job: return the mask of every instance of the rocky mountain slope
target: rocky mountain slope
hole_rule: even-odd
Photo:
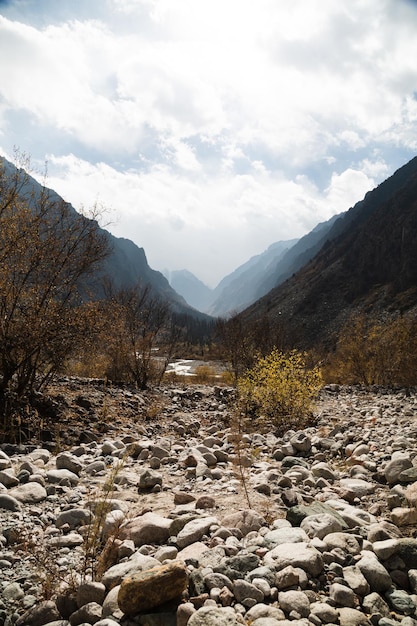
[[[184,626],[232,626],[240,624],[255,626],[359,626],[415,626],[417,615],[417,542],[415,538],[417,481],[417,397],[414,391],[328,387],[323,390],[316,408],[316,421],[309,428],[278,437],[272,432],[244,432],[237,446],[233,418],[233,391],[223,387],[171,386],[148,392],[106,387],[97,381],[60,380],[50,392],[55,398],[49,407],[56,434],[44,427],[44,444],[3,445],[0,454],[0,622],[9,626],[145,625]]]
[[[186,303],[183,297],[176,293],[162,273],[154,270],[148,264],[144,249],[139,247],[130,240],[113,236],[110,232],[104,229],[100,229],[107,239],[111,250],[110,254],[104,263],[102,269],[94,278],[89,286],[91,291],[100,297],[103,293],[102,281],[104,276],[112,282],[116,289],[134,286],[138,283],[151,286],[153,293],[165,301],[168,301],[172,309],[177,313],[183,313],[200,319],[205,317]],[[0,155],[0,167],[5,173],[5,180],[19,180],[20,195],[29,206],[34,205],[44,191],[43,186],[23,169],[19,169]],[[53,190],[47,189],[49,202],[61,203],[65,201]],[[67,204],[76,216],[76,210],[67,202]]]
[[[207,312],[213,315],[223,317],[242,310],[261,296],[268,292],[268,288],[264,291],[259,287],[275,270],[286,253],[297,241],[298,240],[279,241],[272,244],[262,253],[254,256],[220,281],[212,295],[212,300]]]
[[[367,193],[364,199],[335,221],[318,253],[294,275],[246,310],[242,317],[248,319],[268,314],[273,317],[280,316],[300,345],[307,346],[328,340],[332,333],[337,333],[343,323],[354,310],[379,315],[407,312],[417,305],[417,157],[371,192]]]

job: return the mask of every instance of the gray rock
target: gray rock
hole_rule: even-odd
[[[412,483],[416,481],[417,481],[417,467],[415,466],[412,467],[401,472],[399,476],[399,482],[402,483]]]
[[[233,584],[231,580],[225,575],[217,572],[212,572],[203,577],[204,583],[208,590],[210,590],[213,588],[221,588],[225,586],[231,590],[233,589]]]
[[[361,571],[356,565],[352,565],[343,568],[343,577],[351,589],[358,595],[362,597],[367,595],[370,591],[370,587],[368,582],[364,576]]]
[[[339,583],[333,583],[329,589],[329,596],[336,606],[342,607],[346,607],[355,608],[356,602],[355,603],[356,597],[354,592],[351,588]]]
[[[3,470],[12,466],[11,460],[9,456],[4,452],[0,449],[0,470]]]
[[[338,621],[339,614],[335,607],[331,605],[326,602],[315,602],[310,605],[310,611],[312,615],[316,615],[322,623],[327,624],[334,623],[335,625]]]
[[[408,569],[417,569],[417,539],[411,538],[398,538],[398,550],[397,555],[403,560],[405,564]]]
[[[148,469],[144,469],[139,473],[138,488],[140,490],[150,490],[156,486],[162,486],[162,475],[154,470]]]
[[[18,485],[20,483],[19,482],[14,473],[12,469],[8,468],[0,471],[0,483],[4,485],[7,488],[12,488]]]
[[[290,526],[276,529],[269,532],[264,535],[264,540],[266,548],[272,549],[277,546],[286,543],[291,543],[308,542],[308,536],[306,532],[303,528],[295,527]]]
[[[48,600],[39,603],[37,606],[33,607],[24,613],[16,622],[16,626],[42,626],[55,621],[60,620],[60,615],[57,609],[55,602]]]
[[[294,567],[300,567],[313,576],[317,576],[322,571],[324,566],[321,554],[313,547],[305,543],[288,544],[282,544],[265,554],[264,561],[266,565],[273,564],[278,570],[291,565]]]
[[[415,507],[411,508],[405,507],[395,507],[391,512],[391,519],[393,523],[399,527],[407,526],[413,524],[417,523],[417,510]]]
[[[388,605],[384,599],[376,592],[372,592],[363,598],[362,606],[365,612],[370,615],[374,615],[382,617],[388,617],[390,614],[390,609]]]
[[[294,611],[302,617],[308,617],[310,613],[310,603],[306,594],[301,591],[293,590],[287,591],[280,591],[278,595],[278,601],[281,608],[287,615]]]
[[[415,600],[407,593],[405,591],[397,589],[390,589],[385,593],[385,597],[392,608],[395,612],[405,615],[414,615],[416,611],[417,607]]]
[[[102,524],[102,535],[105,541],[106,540],[111,537],[115,538],[118,534],[119,528],[126,518],[126,516],[124,512],[120,510],[113,510],[106,514],[105,518]]]
[[[104,461],[99,459],[98,459],[85,466],[84,470],[87,475],[92,476],[96,475],[106,470],[106,465]]]
[[[180,549],[200,540],[208,531],[211,526],[219,523],[216,517],[211,516],[209,517],[200,517],[190,521],[184,527],[178,534],[176,538],[176,543]]]
[[[344,490],[351,492],[353,498],[361,498],[364,496],[374,493],[376,489],[376,485],[362,479],[358,478],[344,478],[340,480],[340,487]]]
[[[393,459],[387,463],[384,469],[384,475],[386,480],[389,485],[392,485],[400,482],[400,476],[403,471],[408,469],[412,467],[412,463],[408,455],[403,453],[396,453],[395,457],[391,458]]]
[[[57,455],[56,460],[56,465],[57,469],[62,469],[67,470],[79,476],[81,473],[83,466],[79,459],[75,456],[67,452],[64,452]]]
[[[417,594],[417,569],[409,569],[408,574],[409,583],[412,593]]]
[[[335,509],[342,518],[348,524],[349,528],[362,527],[366,527],[373,523],[376,523],[376,517],[368,512],[358,507],[353,506],[342,500],[338,500],[330,499],[325,503]]]
[[[94,602],[89,603],[84,605],[70,616],[69,620],[71,626],[79,626],[85,623],[90,624],[94,624],[98,622],[102,617],[102,607],[98,603]]]
[[[221,608],[208,606],[199,609],[194,613],[191,616],[188,622],[188,626],[239,626],[245,623],[244,619],[230,607]]]
[[[301,527],[310,538],[319,537],[317,538],[322,539],[328,534],[336,532],[340,532],[343,530],[342,525],[336,517],[330,514],[322,513],[324,514],[313,515],[305,517],[301,523]]]
[[[267,620],[272,620],[276,622],[280,621],[285,619],[285,615],[281,609],[267,604],[262,603],[258,603],[247,611],[245,617],[250,624],[254,624],[262,619]]]
[[[152,557],[143,555],[136,552],[132,558],[125,562],[114,565],[107,570],[102,577],[101,581],[105,586],[109,590],[118,585],[125,576],[151,568],[161,564],[160,562]]]
[[[400,530],[396,525],[391,523],[386,520],[382,520],[378,522],[370,525],[368,529],[367,538],[369,542],[374,543],[379,541],[383,541],[388,539],[399,538],[403,536]]]
[[[30,504],[39,503],[47,498],[47,491],[43,486],[36,482],[31,482],[24,484],[10,490],[9,495],[17,500],[22,503]]]
[[[191,616],[196,610],[191,602],[186,602],[179,605],[177,611],[176,617],[177,619],[176,626],[187,626],[188,623]]]
[[[154,555],[154,556],[158,561],[162,562],[165,560],[173,560],[177,558],[178,553],[178,549],[174,546],[163,546],[157,550]]]
[[[314,477],[318,478],[322,478],[330,482],[334,482],[337,478],[337,472],[331,468],[330,468],[328,464],[324,462],[318,462],[311,467],[311,472]]]
[[[61,512],[58,516],[55,523],[58,528],[67,525],[73,530],[83,525],[90,523],[92,519],[92,514],[90,510],[81,508],[74,508],[76,509],[71,509]]]
[[[54,484],[67,484],[71,486],[76,486],[79,482],[79,477],[75,473],[70,471],[66,469],[53,469],[46,472],[46,478],[49,483]]]
[[[118,602],[118,595],[120,588],[120,584],[112,588],[106,596],[102,604],[102,614],[103,618],[111,617],[118,620],[122,618],[123,614],[119,607]]]
[[[286,518],[293,526],[300,526],[303,519],[309,515],[330,514],[338,519],[342,526],[343,530],[347,530],[349,526],[335,508],[328,504],[328,502],[324,503],[317,501],[315,501],[308,505],[299,505],[292,507],[287,511]]]
[[[236,579],[233,583],[233,593],[237,601],[243,604],[244,606],[248,606],[247,602],[246,604],[247,599],[253,599],[256,603],[264,601],[264,593],[258,588],[254,585],[242,579]],[[249,606],[254,606],[251,602]]]
[[[309,436],[303,431],[299,431],[293,435],[290,439],[290,443],[296,451],[306,453],[310,451],[312,446],[311,440]]]
[[[223,518],[222,525],[228,528],[236,528],[240,530],[243,536],[245,536],[252,531],[257,531],[261,528],[267,525],[263,516],[256,512],[250,509],[246,509],[241,511],[230,514]]]
[[[24,597],[24,592],[20,584],[16,582],[11,582],[13,583],[6,584],[2,591],[2,597],[6,600],[18,600]]]
[[[274,582],[278,590],[282,590],[287,589],[290,587],[298,585],[300,576],[299,569],[290,565],[280,570],[276,573]]]
[[[0,509],[2,509],[16,512],[21,510],[21,505],[19,501],[14,497],[9,494],[0,493]]]
[[[383,593],[389,589],[392,584],[391,577],[386,569],[378,560],[375,554],[369,551],[362,551],[363,557],[357,562],[357,566],[360,570],[368,582],[371,590],[379,593]]]
[[[370,622],[364,613],[356,609],[352,608],[343,607],[338,609],[339,617],[339,622],[340,626],[371,626]]]
[[[122,525],[117,536],[122,540],[129,539],[133,541],[137,547],[146,544],[160,544],[166,541],[169,537],[172,520],[150,512],[148,512],[129,521]]]
[[[45,465],[50,460],[51,456],[51,454],[49,450],[42,448],[37,448],[30,453],[30,459],[34,462],[38,461],[39,460],[43,462]]]
[[[82,606],[91,602],[95,602],[102,605],[106,594],[106,588],[104,584],[97,582],[91,581],[93,582],[86,582],[80,585],[77,590],[76,594],[76,598],[77,604],[79,608]]]
[[[71,532],[65,535],[55,537],[51,537],[47,539],[47,545],[51,547],[62,548],[73,548],[82,545],[84,541],[83,537],[79,533],[75,532]]]
[[[397,539],[386,539],[386,540],[375,542],[373,544],[373,550],[380,561],[384,561],[390,558],[398,552],[399,545]]]

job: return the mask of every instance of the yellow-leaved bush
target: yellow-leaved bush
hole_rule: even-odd
[[[237,385],[239,401],[241,410],[246,417],[260,420],[263,425],[274,428],[278,433],[282,433],[289,429],[297,429],[305,427],[311,421],[314,402],[323,383],[320,368],[316,366],[309,368],[306,364],[306,355],[296,350],[285,353],[274,349],[269,355],[259,358],[254,366],[239,377]]]

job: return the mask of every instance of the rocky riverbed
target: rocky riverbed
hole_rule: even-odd
[[[237,440],[232,411],[233,393],[228,388],[201,386],[172,386],[146,393],[108,387],[93,381],[62,380],[54,386],[50,422],[38,430],[44,444],[29,441],[0,448],[0,624],[23,626],[75,626],[93,624],[100,626],[231,626],[239,624],[265,626],[316,626],[329,625],[417,626],[417,539],[413,538],[417,520],[417,396],[416,391],[325,387],[316,408],[316,423],[307,429],[277,437],[274,433],[246,432]]]

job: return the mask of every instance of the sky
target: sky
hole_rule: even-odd
[[[42,177],[47,167],[47,184],[80,211],[97,205],[103,209],[103,225],[116,236],[129,238],[144,249],[151,267],[160,271],[188,269],[212,288],[226,275],[276,241],[301,237],[320,223],[356,204],[363,196],[417,154],[417,0],[0,0],[0,153],[12,160],[15,149],[30,156],[34,175]]]

